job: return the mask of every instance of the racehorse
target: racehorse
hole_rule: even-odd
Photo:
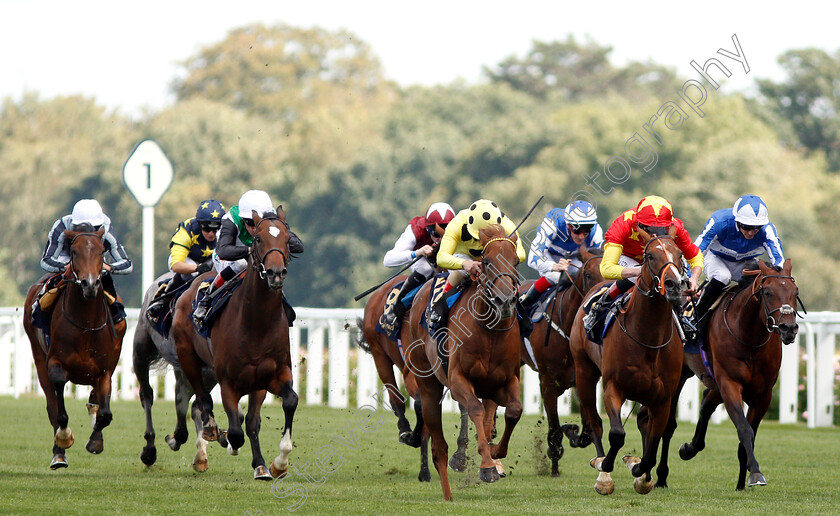
[[[167,272],[156,279],[147,290],[143,300],[140,316],[135,330],[133,344],[133,368],[138,381],[140,401],[146,416],[146,427],[144,435],[146,443],[141,453],[141,461],[148,466],[154,465],[156,458],[155,435],[151,410],[154,400],[154,394],[149,381],[151,370],[169,364],[173,366],[175,381],[176,426],[172,434],[165,435],[164,440],[174,452],[187,441],[188,431],[186,422],[190,399],[195,393],[183,373],[178,362],[173,340],[169,336],[165,337],[153,329],[145,313],[154,298],[160,283],[172,277],[173,273]],[[209,391],[216,385],[217,381],[212,367],[206,366],[202,369],[205,387]],[[190,412],[196,426],[196,432],[201,433],[201,420],[197,402],[194,401]],[[219,439],[220,446],[227,447],[226,435],[222,435]]]
[[[360,331],[357,343],[359,348],[369,352],[373,357],[377,371],[390,400],[390,408],[398,418],[399,442],[421,449],[421,468],[417,480],[429,482],[431,477],[428,467],[428,434],[423,432],[423,419],[417,382],[413,374],[405,367],[402,346],[388,338],[385,334],[376,331],[377,324],[384,311],[385,301],[396,285],[405,280],[408,276],[397,276],[374,291],[365,306],[363,319],[356,320]],[[402,374],[408,393],[415,401],[416,424],[413,432],[409,422],[405,415],[405,398],[399,390],[394,372],[395,365]],[[408,337],[408,323],[404,321],[401,328],[401,339],[404,343]],[[385,403],[384,397],[380,402]],[[382,395],[381,389],[378,395]]]
[[[559,476],[559,459],[565,454],[562,440],[565,433],[573,447],[585,447],[590,443],[588,434],[578,434],[578,425],[568,424],[560,425],[557,409],[557,399],[568,389],[575,385],[575,373],[573,359],[569,345],[569,337],[576,313],[586,293],[597,283],[604,280],[599,270],[603,252],[599,249],[588,250],[582,245],[579,252],[583,265],[568,287],[557,294],[546,308],[546,316],[535,324],[529,340],[531,347],[530,352],[523,341],[521,349],[521,358],[524,363],[539,373],[541,393],[548,421],[548,456],[552,462],[551,471],[552,476]],[[523,284],[523,289],[528,287]]]
[[[652,236],[640,228],[640,236],[645,244],[640,276],[633,290],[626,309],[616,316],[616,321],[603,338],[603,346],[588,341],[582,322],[584,310],[579,308],[571,333],[570,344],[575,363],[576,381],[584,427],[590,433],[598,455],[589,463],[600,472],[595,488],[598,493],[606,495],[613,492],[614,484],[610,475],[618,452],[625,442],[625,433],[621,419],[621,406],[627,398],[646,406],[649,414],[646,427],[641,428],[644,454],[641,459],[627,455],[623,459],[635,478],[634,485],[637,492],[645,494],[654,487],[650,472],[656,462],[657,450],[671,411],[671,402],[680,380],[683,358],[682,343],[674,321],[673,308],[681,306],[684,281],[680,266],[682,255],[674,239],[675,231],[672,226],[667,236]],[[603,380],[604,406],[610,420],[609,452],[605,455],[602,441],[602,422],[597,410],[595,389],[600,376]]]
[[[476,427],[479,453],[482,457],[479,476],[483,482],[493,482],[500,479],[493,460],[506,457],[510,436],[521,415],[520,384],[519,330],[514,308],[518,286],[516,236],[508,237],[501,226],[495,225],[480,230],[479,237],[484,249],[481,259],[483,273],[463,291],[451,310],[448,329],[442,343],[444,353],[448,355],[448,368],[445,372],[438,354],[438,343],[419,323],[430,297],[431,284],[424,285],[415,300],[409,320],[410,338],[406,353],[407,366],[417,378],[423,405],[424,422],[432,438],[433,463],[439,474],[445,501],[452,499],[447,473],[448,446],[443,435],[440,404],[445,386],[449,388],[454,399],[465,406]],[[495,413],[495,404],[505,406],[505,428],[499,444],[491,445],[488,441]]]
[[[740,468],[736,490],[744,490],[747,470],[750,474],[747,486],[766,486],[766,481],[760,470],[754,452],[755,437],[760,423],[768,408],[772,397],[772,390],[778,378],[782,356],[782,343],[789,344],[795,341],[798,330],[796,307],[798,289],[791,274],[792,268],[791,260],[787,259],[781,269],[758,262],[759,270],[752,273],[756,276],[746,289],[726,292],[717,310],[711,313],[708,328],[708,342],[713,374],[718,388],[706,390],[700,409],[700,415],[692,441],[682,445],[679,451],[681,458],[689,460],[705,447],[705,435],[710,417],[718,405],[723,402],[730,417],[735,425],[739,439],[738,453]],[[750,407],[745,417],[743,408],[744,401]]]
[[[212,365],[221,388],[222,401],[229,425],[227,436],[229,453],[236,456],[244,442],[239,401],[245,394],[249,395],[248,412],[245,418],[246,430],[250,441],[255,479],[269,480],[285,473],[289,466],[288,457],[292,449],[292,424],[299,397],[292,388],[292,377],[289,334],[289,316],[286,311],[282,288],[286,277],[289,258],[289,235],[282,206],[277,208],[277,215],[267,213],[264,218],[253,212],[253,219],[256,229],[248,256],[249,267],[245,272],[241,285],[232,293],[227,305],[210,330],[210,339],[203,338],[195,331],[191,318],[193,300],[201,282],[197,280],[176,303],[172,331],[181,368],[195,392],[201,416],[202,431],[197,438],[198,449],[193,466],[198,472],[207,470],[206,442],[219,439],[219,431],[214,418],[211,395],[205,386],[202,370],[205,365]],[[285,427],[279,454],[266,469],[259,442],[260,410],[267,391],[281,397],[285,416]],[[200,278],[212,278],[212,274]]]
[[[46,398],[48,415],[55,432],[51,469],[68,467],[64,451],[73,445],[74,439],[64,401],[64,387],[67,382],[93,386],[87,406],[91,419],[92,431],[85,448],[92,454],[102,453],[103,447],[102,430],[110,424],[112,417],[110,407],[111,379],[118,362],[126,327],[125,319],[114,325],[104,291],[101,277],[104,265],[103,228],[95,232],[88,224],[82,231],[65,230],[64,234],[70,245],[71,258],[66,285],[55,301],[51,318],[48,344],[42,330],[33,326],[31,320],[33,302],[49,276],[45,276],[29,289],[25,303],[23,324],[30,341],[38,378]]]

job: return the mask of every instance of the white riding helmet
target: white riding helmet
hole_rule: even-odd
[[[95,227],[101,226],[105,220],[105,216],[99,203],[93,199],[82,199],[75,204],[71,215],[73,225],[88,223]]]
[[[276,214],[270,198],[266,192],[259,190],[249,190],[242,195],[238,204],[240,218],[252,219],[252,211],[256,212],[261,216],[267,213]]]
[[[735,218],[735,221],[748,226],[763,226],[769,223],[769,216],[767,206],[760,197],[753,195],[743,195],[734,204],[732,212]]]

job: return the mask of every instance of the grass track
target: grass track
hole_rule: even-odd
[[[762,424],[757,441],[758,458],[769,485],[739,493],[734,490],[738,468],[736,452],[737,438],[731,422],[710,426],[707,449],[690,462],[679,460],[676,448],[693,434],[693,425],[681,424],[671,448],[671,472],[668,489],[642,496],[633,492],[631,475],[621,464],[613,474],[617,490],[609,497],[598,496],[593,490],[596,474],[587,464],[595,449],[566,449],[559,478],[547,477],[548,463],[544,455],[545,423],[535,416],[524,417],[514,433],[509,456],[505,461],[510,475],[492,486],[479,483],[476,463],[465,473],[449,472],[455,503],[443,503],[437,474],[432,468],[432,483],[417,482],[419,452],[397,443],[396,418],[381,408],[373,419],[381,415],[381,427],[365,433],[355,422],[356,411],[300,406],[297,413],[292,463],[311,463],[309,471],[322,485],[312,485],[298,475],[274,485],[277,492],[291,492],[291,483],[306,484],[306,500],[295,514],[645,514],[833,514],[840,514],[840,494],[833,474],[840,460],[840,429],[808,429],[803,425]],[[189,441],[177,452],[170,451],[161,438],[174,428],[174,403],[159,400],[153,408],[159,460],[149,469],[138,460],[143,443],[144,419],[139,402],[114,402],[114,422],[105,431],[105,451],[94,457],[83,449],[91,428],[83,401],[68,400],[68,411],[77,442],[67,453],[69,469],[50,471],[51,433],[43,399],[0,397],[5,438],[0,445],[0,514],[259,514],[284,514],[298,496],[281,499],[272,495],[272,483],[253,481],[248,441],[236,458],[212,442],[209,449],[210,470],[200,475],[191,470],[195,433],[191,424]],[[264,407],[261,444],[267,461],[273,457],[280,441],[283,417],[279,402]],[[348,438],[347,424],[354,429],[358,449],[352,450],[333,442],[343,461],[335,472],[325,475],[315,465],[316,453],[336,438]],[[637,452],[641,443],[633,419],[629,420],[626,451]],[[455,448],[456,416],[444,417],[451,453]],[[226,427],[226,417],[217,406],[217,421]],[[473,441],[468,452],[477,458]]]

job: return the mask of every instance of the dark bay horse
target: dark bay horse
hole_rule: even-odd
[[[397,342],[392,341],[385,335],[376,331],[377,324],[384,310],[385,302],[395,286],[408,277],[403,275],[390,280],[373,292],[365,305],[363,319],[356,320],[360,330],[358,343],[359,348],[369,352],[372,356],[380,379],[387,393],[391,409],[398,419],[399,442],[421,449],[421,467],[418,476],[419,481],[430,481],[431,476],[428,467],[428,434],[423,432],[424,427],[419,393],[416,378],[405,366],[403,352]],[[413,431],[409,422],[405,415],[405,398],[399,390],[394,372],[394,366],[402,373],[408,394],[415,400],[416,425]],[[408,342],[408,321],[406,317],[401,328],[401,342]],[[383,395],[381,403],[386,402]],[[380,390],[378,396],[384,393]]]
[[[610,475],[618,452],[625,442],[625,432],[621,419],[621,406],[627,398],[642,403],[648,411],[647,425],[641,429],[644,453],[641,459],[627,455],[623,459],[635,478],[634,485],[637,492],[645,494],[654,487],[650,472],[655,464],[660,440],[669,421],[672,400],[680,380],[683,360],[682,342],[674,321],[673,308],[681,306],[684,281],[680,268],[682,253],[675,243],[673,226],[667,236],[653,236],[640,229],[640,236],[645,244],[640,276],[625,311],[618,315],[615,322],[604,337],[603,347],[588,341],[582,324],[583,308],[579,309],[572,329],[570,344],[575,364],[577,387],[585,430],[590,432],[598,455],[589,463],[600,472],[595,488],[599,494],[611,494],[615,486]],[[602,441],[602,422],[596,406],[596,385],[600,376],[603,380],[605,409],[610,419],[609,452],[605,455]]]
[[[250,440],[255,479],[269,480],[286,472],[289,464],[288,457],[292,449],[292,422],[299,398],[292,387],[292,377],[289,334],[289,320],[285,309],[282,288],[286,277],[289,258],[289,235],[282,206],[277,208],[278,215],[267,215],[263,218],[253,212],[256,229],[248,258],[249,266],[238,289],[233,292],[224,310],[212,327],[209,340],[202,337],[195,331],[191,319],[192,303],[199,285],[198,281],[176,302],[172,331],[181,368],[195,392],[201,415],[202,431],[198,436],[194,470],[203,471],[207,469],[206,442],[219,439],[219,431],[215,421],[210,393],[206,388],[202,371],[205,365],[212,365],[221,388],[222,402],[230,424],[227,431],[228,451],[235,456],[244,443],[239,401],[245,394],[249,396],[248,411],[245,421],[247,434]],[[260,450],[259,433],[261,424],[260,409],[268,391],[281,397],[285,416],[285,427],[279,454],[267,469]]]
[[[448,371],[443,371],[438,353],[438,343],[419,324],[431,291],[430,284],[424,285],[414,302],[409,320],[410,338],[406,351],[406,364],[417,379],[423,406],[423,418],[432,440],[433,462],[439,474],[445,501],[452,499],[447,470],[448,446],[443,434],[440,402],[447,386],[454,399],[465,406],[476,427],[479,453],[481,457],[480,474],[481,481],[492,482],[500,479],[493,460],[506,457],[510,436],[521,415],[520,382],[519,330],[514,308],[518,286],[516,236],[508,238],[502,226],[494,225],[479,231],[479,237],[484,249],[482,256],[483,272],[475,282],[467,286],[451,309],[444,347],[449,360]],[[491,445],[487,436],[491,435],[496,404],[505,406],[505,428],[499,444]]]
[[[708,340],[713,373],[718,388],[706,391],[700,407],[700,415],[692,441],[681,446],[679,453],[684,460],[689,460],[705,447],[705,436],[709,420],[716,407],[723,402],[730,417],[735,425],[739,439],[738,453],[740,468],[736,489],[743,491],[749,470],[748,486],[766,486],[766,481],[760,470],[754,452],[755,437],[760,423],[770,404],[773,388],[778,378],[782,357],[782,343],[789,344],[795,341],[798,330],[796,307],[798,289],[791,274],[792,268],[791,260],[787,259],[780,270],[759,262],[759,269],[748,288],[726,293],[719,307],[711,313],[708,328]],[[744,401],[750,407],[745,417],[743,408]]]
[[[599,249],[588,250],[582,246],[579,252],[583,267],[573,279],[572,284],[560,292],[556,296],[546,308],[547,317],[536,323],[529,339],[531,346],[530,352],[523,341],[521,352],[521,358],[524,363],[539,373],[541,393],[548,421],[548,456],[552,462],[551,476],[559,476],[558,463],[564,452],[562,440],[565,433],[573,447],[589,445],[589,438],[587,434],[578,435],[578,425],[560,425],[557,409],[557,400],[564,392],[575,385],[575,373],[573,359],[569,344],[569,335],[578,309],[586,293],[597,283],[604,280],[599,270],[603,251]],[[523,283],[522,289],[529,287]]]
[[[173,339],[162,335],[153,329],[145,313],[156,293],[160,282],[172,277],[173,273],[167,272],[156,279],[148,289],[144,297],[133,341],[133,369],[138,381],[140,401],[146,415],[146,427],[144,435],[146,443],[141,453],[141,461],[149,467],[156,462],[155,434],[151,411],[155,396],[150,383],[150,371],[164,367],[167,363],[173,366],[175,381],[176,427],[172,434],[165,435],[164,440],[174,452],[188,440],[187,415],[189,411],[196,426],[196,432],[200,433],[202,429],[199,409],[196,401],[193,402],[191,412],[189,404],[194,392],[179,365]],[[209,391],[216,385],[217,381],[212,367],[206,366],[202,369],[205,387]],[[227,438],[223,434],[219,439],[220,446],[227,447]]]
[[[85,448],[94,455],[103,451],[102,429],[109,425],[112,419],[110,407],[111,379],[118,362],[126,327],[125,319],[114,325],[101,281],[104,262],[103,228],[96,232],[66,230],[63,234],[70,243],[71,258],[66,285],[54,303],[50,324],[50,343],[48,348],[43,331],[31,324],[32,305],[48,276],[44,277],[29,289],[24,306],[24,328],[29,338],[39,381],[46,397],[48,415],[55,432],[51,469],[68,467],[64,451],[74,443],[73,433],[68,424],[69,420],[64,401],[64,387],[67,382],[92,386],[88,407],[93,430]]]

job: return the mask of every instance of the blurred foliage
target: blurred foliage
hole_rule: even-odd
[[[423,214],[431,201],[447,201],[458,211],[480,196],[495,199],[516,223],[541,194],[547,198],[520,231],[527,241],[546,210],[567,204],[576,191],[587,191],[596,203],[603,226],[648,194],[664,195],[695,236],[713,210],[730,207],[738,196],[749,192],[763,197],[780,232],[805,302],[811,310],[840,310],[837,280],[824,273],[838,268],[840,213],[835,207],[840,191],[837,120],[839,59],[814,50],[790,51],[780,58],[789,76],[779,84],[761,80],[762,98],[750,99],[709,89],[702,117],[677,96],[685,79],[654,63],[615,66],[608,60],[611,49],[590,41],[535,42],[526,56],[512,56],[485,70],[486,83],[400,87],[385,79],[378,60],[367,45],[349,32],[254,25],[232,31],[224,40],[202,49],[184,64],[184,73],[173,82],[176,104],[136,121],[105,110],[93,99],[78,97],[41,98],[33,92],[16,102],[6,98],[0,112],[0,196],[7,208],[6,246],[0,254],[0,304],[19,303],[23,293],[42,273],[38,263],[50,225],[80,198],[95,197],[102,203],[135,265],[135,273],[118,279],[118,286],[131,307],[140,304],[142,211],[122,185],[121,166],[140,138],[155,138],[175,165],[175,182],[155,210],[155,275],[165,272],[168,241],[178,222],[192,216],[199,201],[213,196],[230,208],[248,188],[264,189],[287,210],[290,225],[303,239],[307,251],[292,264],[286,292],[295,306],[358,306],[351,297],[395,272],[382,267],[381,260],[412,216]],[[626,155],[626,144],[633,136],[644,138],[653,166],[646,171]],[[684,110],[687,119],[669,128],[655,117],[669,101]],[[626,160],[631,169],[611,168],[612,181],[603,169],[614,157]],[[586,178],[598,174],[596,181],[608,194],[597,192]]]

